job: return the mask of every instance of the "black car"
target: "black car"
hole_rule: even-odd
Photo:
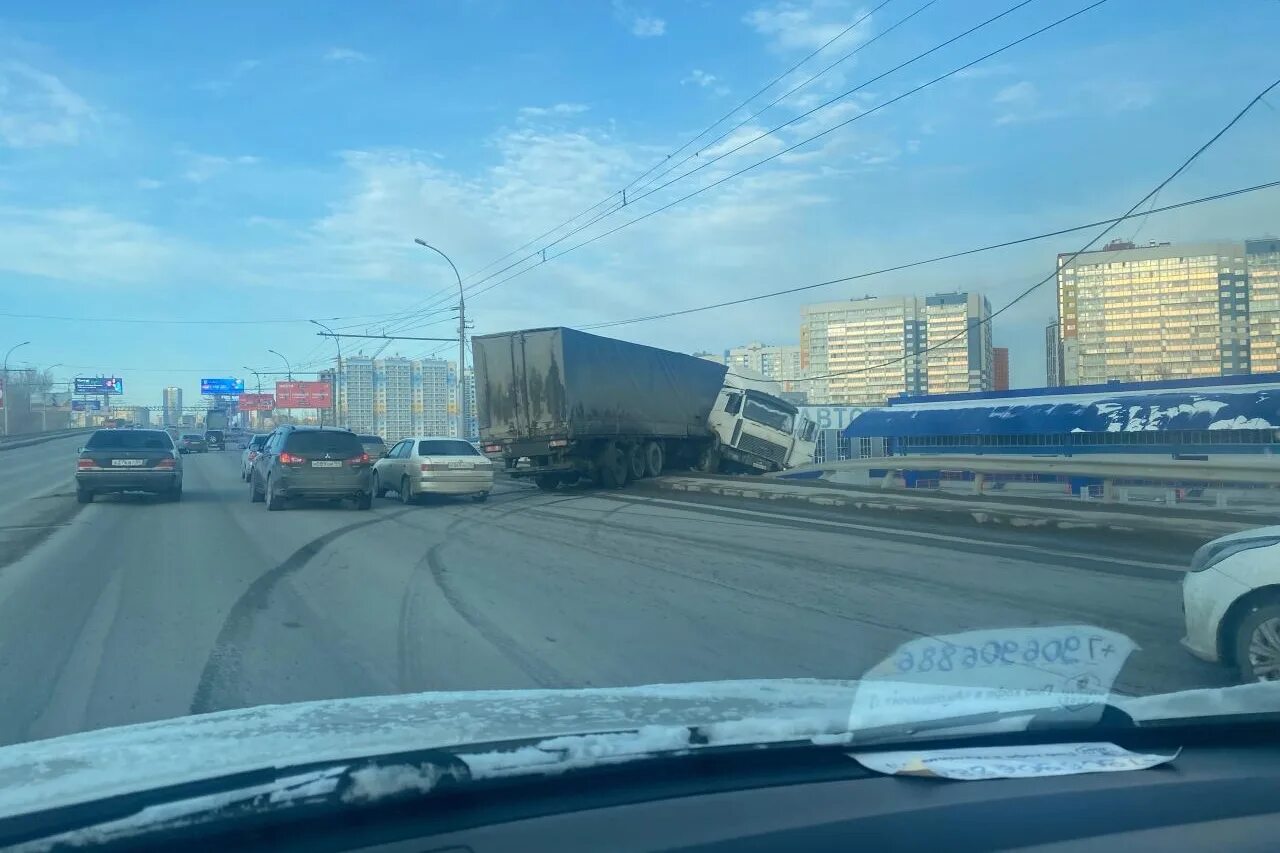
[[[225,449],[225,438],[223,430],[207,430],[205,433],[205,440],[208,451],[216,450],[221,451]]]
[[[183,472],[181,456],[168,433],[162,430],[138,429],[102,429],[93,433],[79,454],[75,478],[78,503],[91,503],[97,494],[128,492],[149,492],[176,501],[181,499]]]
[[[351,498],[357,510],[370,510],[372,502],[372,460],[357,435],[346,429],[326,427],[305,427],[285,425],[271,433],[249,472],[251,502],[266,501],[268,510],[283,510],[287,499],[302,498],[330,500]]]

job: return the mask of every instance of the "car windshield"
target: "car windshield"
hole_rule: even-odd
[[[418,441],[418,456],[471,456],[482,455],[468,442],[456,440],[433,439]]]
[[[357,437],[349,433],[329,431],[298,431],[288,436],[285,446],[289,452],[304,454],[342,454],[362,452],[362,447]]]
[[[743,410],[743,416],[749,420],[789,434],[794,426],[794,413],[770,400],[748,392]]]
[[[85,447],[92,450],[111,449],[166,449],[172,447],[172,442],[168,434],[163,432],[136,430],[110,430],[93,433]]]
[[[347,756],[371,747],[526,737],[761,716],[743,742],[787,732],[788,708],[830,730],[908,728],[917,716],[1004,714],[1029,693],[1063,711],[1006,727],[1085,737],[1076,723],[1105,701],[1133,713],[1189,709],[1216,726],[1224,708],[1280,711],[1280,0],[484,0],[484,2],[0,3],[0,831],[18,791],[5,756],[45,747],[49,771],[95,780],[98,791],[128,798],[139,773],[186,782],[185,771],[274,761],[276,750]],[[158,734],[154,752],[116,747],[119,726]],[[374,716],[349,754],[343,724]]]

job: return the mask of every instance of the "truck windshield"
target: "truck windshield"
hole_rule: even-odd
[[[793,431],[795,413],[780,402],[748,393],[743,413],[744,417],[749,420],[778,430],[789,434]]]

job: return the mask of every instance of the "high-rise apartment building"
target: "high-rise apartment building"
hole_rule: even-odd
[[[801,349],[799,345],[768,345],[758,342],[753,342],[746,345],[730,349],[726,362],[730,368],[737,367],[747,369],[779,383],[783,392],[800,392],[806,390],[803,380]]]
[[[380,435],[389,443],[414,435],[450,435],[450,363],[441,360],[392,357],[383,359],[358,356],[344,359],[339,385],[341,390],[339,423],[358,433]]]
[[[889,398],[905,393],[918,394],[991,389],[990,303],[978,293],[952,293],[919,298],[914,296],[870,297],[864,299],[808,305],[802,308],[801,342],[802,370],[808,381],[810,402],[841,405],[884,405]]]
[[[1274,333],[1275,321],[1277,276],[1276,240],[1248,241],[1255,250],[1259,314],[1251,321],[1249,253],[1244,242],[1212,242],[1177,245],[1164,243],[1142,246],[1116,241],[1099,251],[1059,256],[1058,302],[1062,384],[1093,384],[1111,380],[1134,381],[1245,374],[1259,369],[1252,364],[1250,337],[1255,334],[1260,338],[1259,354],[1274,366]]]
[[[1280,372],[1280,279],[1280,238],[1245,240],[1245,257],[1249,292],[1248,305],[1250,370],[1254,373]]]
[[[162,417],[164,426],[181,424],[181,418],[183,406],[183,393],[181,387],[169,386],[162,389]]]
[[[1062,369],[1062,343],[1060,335],[1060,323],[1049,323],[1045,330],[1046,387],[1058,387],[1064,384]]]
[[[1009,350],[1005,347],[993,347],[992,372],[992,390],[1000,391],[1009,389]]]

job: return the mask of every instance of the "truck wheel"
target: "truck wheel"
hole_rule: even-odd
[[[634,444],[624,450],[627,458],[629,470],[628,472],[630,480],[637,480],[646,477],[646,463],[645,456],[642,445],[638,444]]]
[[[621,449],[615,443],[609,442],[597,459],[597,475],[599,484],[606,488],[621,488],[626,485],[629,471],[627,461]]]
[[[653,441],[649,441],[644,445],[643,450],[645,465],[645,475],[649,477],[655,477],[660,475],[663,469],[665,462],[663,446],[659,442]]]
[[[561,482],[561,478],[555,474],[538,474],[534,479],[537,488],[543,491],[554,491]]]

